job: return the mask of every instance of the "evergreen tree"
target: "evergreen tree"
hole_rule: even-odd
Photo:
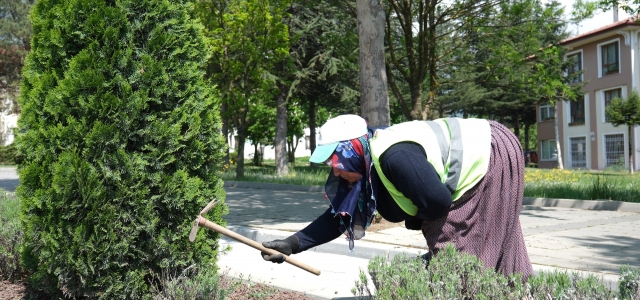
[[[202,229],[195,244],[189,243],[188,236],[193,219],[211,199],[225,200],[222,182],[215,174],[220,168],[224,145],[214,92],[203,79],[204,73],[200,68],[210,55],[201,26],[189,14],[192,7],[189,1],[126,0],[114,1],[92,0],[41,0],[36,3],[31,14],[34,31],[31,52],[26,59],[19,103],[22,108],[16,145],[25,161],[19,166],[20,184],[16,192],[21,199],[21,214],[25,232],[25,242],[22,255],[32,283],[54,297],[85,297],[91,299],[149,299],[149,287],[162,274],[175,274],[193,264],[215,272],[218,235]],[[206,216],[214,222],[223,223],[224,205],[218,205]]]

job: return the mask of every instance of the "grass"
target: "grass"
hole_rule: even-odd
[[[7,280],[11,281],[20,279],[23,274],[23,270],[20,264],[20,252],[19,246],[23,239],[23,233],[19,218],[19,199],[12,193],[5,192],[0,190],[0,276],[0,280]]]
[[[630,175],[627,171],[619,170],[594,171],[586,170],[569,170],[526,168],[524,197],[594,200],[601,199],[640,203],[640,174]],[[275,161],[266,159],[262,166],[253,166],[249,160],[245,161],[244,179],[237,179],[235,175],[235,167],[228,168],[221,176],[223,180],[232,181],[243,181],[301,185],[324,185],[330,168],[324,165],[313,168],[309,165],[308,157],[296,158],[295,166],[289,165],[289,175],[279,177],[275,175]]]
[[[526,169],[525,174],[525,197],[556,198],[590,200],[594,200],[598,199],[640,203],[640,175],[636,174],[632,175],[625,171],[600,171],[578,170],[540,169]]]

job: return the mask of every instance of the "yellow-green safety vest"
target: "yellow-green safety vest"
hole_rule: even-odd
[[[418,208],[392,184],[381,170],[379,158],[388,148],[397,143],[404,142],[415,142],[423,147],[427,155],[427,159],[433,166],[439,175],[441,180],[451,192],[453,201],[458,199],[482,179],[488,170],[491,148],[491,131],[488,121],[483,119],[468,119],[446,118],[432,121],[413,121],[401,123],[384,129],[377,130],[370,140],[370,146],[373,163],[383,184],[393,198],[403,211],[412,216],[417,214]]]

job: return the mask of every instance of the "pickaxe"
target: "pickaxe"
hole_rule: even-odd
[[[248,238],[236,233],[208,220],[202,216],[217,204],[217,200],[214,199],[202,210],[195,220],[189,236],[189,241],[194,242],[197,234],[198,227],[201,226],[208,228],[247,245],[260,251],[271,255],[282,254],[285,258],[285,262],[286,262],[302,269],[319,276],[321,272],[319,270],[307,265],[292,258],[273,249],[267,248],[261,244]]]

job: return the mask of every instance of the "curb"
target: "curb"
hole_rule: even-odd
[[[640,203],[634,203],[612,200],[582,200],[554,198],[545,198],[523,197],[523,205],[527,205],[541,207],[549,207],[570,208],[588,210],[616,211],[640,213]],[[306,192],[313,192],[324,193],[324,186],[307,186],[288,184],[279,184],[256,182],[232,181],[224,181],[224,187],[235,188],[246,188],[272,190],[284,190]]]

